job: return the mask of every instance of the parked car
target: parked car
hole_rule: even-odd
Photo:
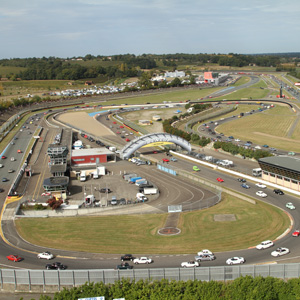
[[[177,162],[177,158],[173,157],[171,157],[170,160],[174,162]]]
[[[275,257],[281,256],[289,253],[290,252],[288,248],[282,247],[280,247],[275,250],[276,251],[271,252],[271,255]]]
[[[139,258],[135,258],[133,261],[134,264],[149,264],[153,262],[154,261],[150,258],[146,257],[141,257]]]
[[[219,176],[216,180],[219,182],[223,182],[225,181],[221,178]]]
[[[131,254],[126,254],[122,256],[121,257],[121,261],[132,261],[136,258]]]
[[[13,157],[11,157],[11,161],[15,161],[16,159]]]
[[[111,205],[117,205],[118,203],[118,202],[115,196],[112,196]]]
[[[9,261],[18,262],[24,259],[22,258],[17,255],[8,255],[7,258]]]
[[[169,159],[165,158],[163,158],[162,161],[165,162],[169,162]]]
[[[9,169],[8,172],[9,173],[13,173],[15,171],[13,169]]]
[[[0,168],[3,168],[5,166],[2,164],[0,164]]]
[[[46,252],[40,253],[37,255],[37,258],[41,259],[45,259],[49,260],[54,258],[54,255],[48,251],[44,251]]]
[[[267,197],[267,194],[262,191],[258,191],[257,190],[256,195],[264,198]]]
[[[181,267],[187,268],[192,267],[199,267],[200,265],[198,261],[189,261],[187,262],[183,262],[181,263]]]
[[[295,230],[292,234],[292,236],[296,237],[300,236],[300,230]]]
[[[245,259],[242,257],[234,257],[230,258],[226,260],[226,264],[230,265],[237,264],[241,264],[245,262]]]
[[[215,256],[212,254],[201,254],[203,255],[199,255],[195,256],[195,261],[211,261],[215,259]]]
[[[295,207],[291,202],[287,202],[289,203],[286,203],[286,207],[292,210],[296,209],[295,208]]]
[[[5,177],[3,177],[2,180],[2,182],[6,182],[10,180],[9,179]]]
[[[126,269],[133,269],[133,266],[132,266],[127,263],[123,263],[119,265],[117,265],[117,269],[121,270]]]
[[[282,190],[278,189],[274,189],[273,191],[275,194],[284,195],[284,192]]]
[[[7,158],[4,154],[3,156],[2,154],[1,159],[6,159]]]
[[[66,268],[66,266],[59,262],[55,262],[51,264],[48,264],[44,267],[48,270],[65,270]]]
[[[259,250],[266,249],[273,246],[274,244],[271,240],[268,240],[264,241],[257,245],[256,248],[257,249]]]
[[[4,192],[4,189],[0,188],[0,193]]]
[[[197,172],[198,171],[200,171],[199,167],[197,166],[193,166],[193,170]]]
[[[111,190],[108,188],[101,188],[100,191],[100,193],[111,193]]]

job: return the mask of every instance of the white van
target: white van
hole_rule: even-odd
[[[82,182],[86,181],[86,172],[85,171],[81,171],[80,176],[80,181]]]

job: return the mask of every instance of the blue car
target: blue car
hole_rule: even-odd
[[[244,183],[240,186],[247,189],[248,189],[251,187],[245,183]]]

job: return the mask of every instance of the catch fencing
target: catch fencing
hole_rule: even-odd
[[[269,276],[286,280],[286,279],[297,278],[300,276],[300,264],[295,263],[291,264],[250,265],[209,267],[189,268],[157,268],[141,269],[119,270],[106,269],[84,270],[64,270],[60,271],[52,270],[0,269],[0,280],[1,290],[13,290],[31,291],[38,290],[47,292],[52,291],[59,291],[64,288],[69,288],[82,285],[86,283],[97,282],[102,282],[106,284],[111,284],[118,280],[125,278],[136,281],[141,280],[145,280],[152,281],[165,279],[179,281],[197,280],[206,281],[230,281],[238,278],[242,276],[250,276],[255,277],[260,276],[265,277]]]

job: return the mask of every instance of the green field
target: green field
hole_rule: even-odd
[[[264,98],[268,95],[269,91],[268,89],[261,89],[258,87],[248,87],[250,88],[246,88],[239,90],[235,91],[226,95],[218,97],[219,98],[214,98],[214,100],[224,100],[222,99],[230,100],[249,99],[260,99]]]
[[[223,201],[209,209],[191,212],[181,213],[178,227],[182,230],[181,234],[174,236],[162,236],[157,233],[158,229],[163,228],[168,214],[99,216],[54,218],[25,218],[16,220],[16,227],[20,235],[28,242],[46,247],[76,251],[82,251],[98,253],[131,253],[166,254],[195,253],[201,249],[207,248],[215,252],[242,249],[254,246],[263,240],[274,239],[284,232],[289,227],[289,218],[284,212],[277,208],[259,201],[254,205],[223,193]],[[214,221],[214,214],[234,214],[237,221],[218,222]]]
[[[290,137],[288,136],[288,132],[293,123],[296,119],[296,115],[288,107],[277,105],[273,108],[260,113],[234,120],[230,122],[218,126],[216,130],[223,133],[227,136],[231,135],[242,140],[250,140],[254,143],[262,145],[267,144],[272,147],[278,148],[284,150],[298,152],[300,151],[300,124],[297,124],[294,134]]]

